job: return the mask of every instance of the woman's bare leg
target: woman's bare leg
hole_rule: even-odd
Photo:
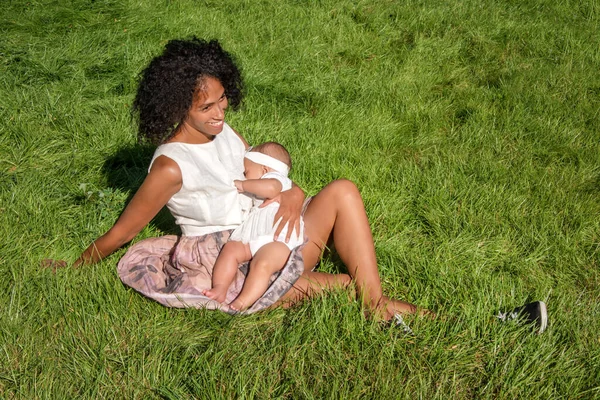
[[[344,274],[333,274],[311,271],[305,271],[295,283],[292,287],[274,306],[281,306],[285,308],[289,307],[303,300],[317,295],[323,292],[323,290],[340,288],[341,289],[348,287],[352,282],[351,276]]]
[[[333,278],[313,275],[310,271],[318,261],[329,239],[333,238],[337,252],[347,268],[356,285],[357,293],[368,308],[381,314],[384,319],[389,319],[396,313],[416,313],[417,307],[412,304],[383,296],[372,235],[362,198],[356,186],[349,180],[338,180],[329,184],[312,199],[304,215],[305,231],[310,240],[303,250],[305,268],[304,281],[298,285],[309,295],[321,291],[324,287],[344,281],[345,277]],[[297,291],[296,284],[289,297],[301,295],[303,291]]]

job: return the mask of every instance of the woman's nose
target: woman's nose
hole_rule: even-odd
[[[224,119],[224,108],[219,104],[217,104],[216,107],[214,107],[215,112],[213,116],[213,118],[218,119]]]

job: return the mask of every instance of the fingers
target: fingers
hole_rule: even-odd
[[[244,192],[243,186],[243,182],[240,180],[234,180],[234,184],[238,192],[240,193]]]
[[[299,220],[297,217],[296,219],[292,221],[292,219],[288,220],[288,228],[286,236],[285,243],[289,243],[289,241],[293,232],[298,232],[298,228],[295,227],[298,225],[299,225]],[[290,227],[291,225],[293,228],[294,229],[289,229]]]
[[[274,219],[274,226],[276,226],[276,228],[274,234],[274,240],[278,240],[277,239],[283,230],[286,224],[287,226],[287,221],[285,222],[283,221],[283,217],[281,216],[276,215]],[[288,240],[286,237],[286,242],[287,244]]]
[[[294,230],[292,231],[296,232],[297,237],[300,239],[303,239],[299,237],[301,236],[300,235],[301,221],[300,216],[296,221],[294,225]]]
[[[47,259],[43,259],[41,262],[41,266],[44,268],[62,268],[67,266],[68,265],[66,261],[62,260]]]
[[[267,206],[273,202],[273,199],[266,199],[257,207],[259,208],[263,208]]]
[[[51,268],[54,273],[59,268],[63,268],[68,266],[68,264],[66,261],[62,260],[47,259],[43,259],[40,263],[41,268]]]
[[[285,216],[283,215],[276,215],[274,219],[274,226],[276,225],[274,236],[274,240],[276,240],[286,226],[288,227],[285,238],[285,243],[289,243],[293,233],[299,236],[300,228],[300,215]]]
[[[290,224],[288,220],[288,227],[286,236],[285,241],[285,243],[289,243],[293,229],[289,229]]]

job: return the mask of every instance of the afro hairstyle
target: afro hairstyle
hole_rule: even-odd
[[[138,118],[138,138],[159,145],[171,137],[186,117],[196,94],[201,88],[207,76],[215,78],[223,85],[229,104],[234,110],[238,108],[243,98],[243,85],[240,71],[231,55],[223,49],[217,40],[207,41],[194,37],[188,40],[172,40],[167,43],[162,54],[154,58],[142,72],[133,106],[133,112]]]

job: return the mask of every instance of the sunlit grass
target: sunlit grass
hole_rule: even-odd
[[[0,398],[561,398],[594,398],[600,396],[600,54],[599,5],[593,2],[359,1],[71,1],[5,1],[0,21],[0,271],[4,278],[0,284]],[[370,217],[385,293],[433,309],[443,317],[436,320],[408,320],[416,334],[413,338],[364,318],[357,303],[336,292],[287,310],[275,310],[244,318],[203,311],[167,309],[122,286],[114,269],[123,249],[93,267],[52,271],[39,268],[42,258],[74,260],[88,244],[111,226],[143,177],[153,150],[137,145],[130,110],[138,73],[169,39],[193,36],[219,39],[241,64],[246,80],[246,100],[241,111],[227,115],[229,123],[252,143],[275,139],[288,147],[294,159],[293,179],[311,195],[334,178],[351,178],[360,188]],[[496,323],[494,313],[537,298],[548,302],[551,325],[542,336],[532,335],[530,328]],[[162,216],[142,231],[136,240],[173,231],[172,221]],[[341,265],[326,259],[320,269],[337,272]]]

